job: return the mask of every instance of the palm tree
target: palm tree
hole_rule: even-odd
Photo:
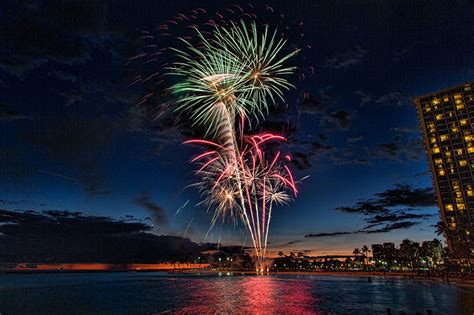
[[[355,248],[353,251],[353,255],[356,256],[357,256],[361,254],[361,250],[359,248]]]
[[[438,221],[435,225],[435,233],[438,235],[446,235],[448,233],[449,229],[447,225],[442,221]]]
[[[360,256],[362,252],[361,251],[359,248],[355,248],[353,251],[353,255],[355,256],[354,261],[357,264],[355,265],[359,265],[358,257]]]
[[[470,237],[467,231],[470,225],[466,217],[463,216],[458,219],[458,223],[455,229],[450,228],[445,222],[439,222],[435,225],[436,233],[439,235],[444,234],[446,240],[450,239],[450,243],[452,250],[453,256],[460,258],[461,262],[463,261],[467,262],[468,268],[471,271],[471,261],[470,263],[471,251],[470,246],[468,245],[470,241]]]

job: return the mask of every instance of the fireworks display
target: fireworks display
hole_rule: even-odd
[[[254,20],[256,16],[246,12],[237,5],[231,12],[237,11],[250,18],[250,22],[227,20],[219,12],[220,24],[210,19],[200,27],[195,24],[186,25],[194,33],[189,36],[183,36],[171,47],[150,53],[142,53],[130,59],[149,58],[145,63],[155,62],[166,51],[172,53],[172,59],[162,64],[163,76],[159,72],[137,77],[132,83],[148,81],[157,76],[163,77],[155,84],[171,81],[170,86],[165,91],[173,100],[161,106],[157,117],[166,112],[176,112],[181,119],[188,119],[193,127],[204,132],[203,138],[185,141],[186,144],[200,145],[207,150],[192,159],[197,167],[196,174],[199,179],[194,185],[200,193],[203,202],[212,213],[211,228],[218,219],[240,221],[244,224],[254,247],[258,270],[263,271],[270,223],[274,206],[288,203],[297,193],[296,183],[290,169],[284,164],[292,158],[277,151],[265,150],[265,144],[287,141],[282,135],[267,133],[252,134],[252,125],[264,120],[271,106],[275,106],[277,101],[283,101],[283,92],[293,87],[287,80],[287,76],[295,72],[296,68],[285,66],[287,60],[298,54],[298,49],[287,49],[285,41],[276,30],[270,31],[267,24],[259,28]],[[204,13],[205,9],[197,9],[189,17],[180,14],[176,20],[170,20],[158,27],[161,36],[171,36],[167,33],[169,26]],[[153,92],[143,98],[138,105],[149,100]],[[147,39],[154,36],[145,32],[143,37]],[[157,49],[156,45],[148,45],[153,49]]]
[[[254,23],[249,27],[243,22],[226,27],[215,27],[211,38],[207,38],[196,29],[201,44],[198,48],[187,43],[188,50],[184,51],[175,49],[179,59],[168,68],[169,74],[181,78],[172,88],[172,93],[178,94],[176,111],[187,111],[194,124],[205,126],[207,139],[190,140],[185,142],[208,146],[210,149],[191,160],[200,166],[196,172],[200,180],[196,185],[209,209],[214,209],[212,224],[219,218],[239,218],[247,228],[254,247],[258,265],[261,270],[266,253],[269,228],[273,205],[286,203],[290,200],[289,189],[296,195],[297,191],[294,179],[289,168],[282,163],[279,152],[269,159],[262,147],[266,142],[287,140],[282,136],[270,134],[247,136],[243,134],[245,122],[263,118],[268,109],[269,102],[274,102],[276,97],[282,98],[284,90],[292,86],[283,76],[292,73],[293,68],[284,67],[283,63],[297,52],[282,54],[282,48],[286,42],[282,39],[276,40],[276,31],[269,34],[267,26],[260,36]]]

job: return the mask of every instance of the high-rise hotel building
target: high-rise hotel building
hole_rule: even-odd
[[[441,218],[450,229],[450,233],[445,233],[450,250],[455,246],[468,256],[474,257],[474,124],[474,82],[414,98],[419,117],[425,145],[432,173],[436,196]]]

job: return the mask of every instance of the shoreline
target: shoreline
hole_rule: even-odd
[[[240,271],[218,270],[177,270],[175,271],[169,271],[170,274],[183,274],[201,276],[217,275],[226,276],[276,276],[280,275],[297,276],[331,276],[354,277],[363,278],[367,280],[367,282],[371,282],[372,278],[383,279],[394,279],[412,281],[418,281],[450,285],[451,284],[468,288],[474,288],[474,277],[464,278],[451,276],[448,281],[444,278],[434,276],[428,277],[421,276],[416,273],[410,272],[391,272],[369,271],[317,271],[313,272],[309,271],[293,271],[271,272],[259,274],[253,271]]]
[[[0,270],[0,274],[20,275],[39,274],[63,274],[67,273],[71,274],[78,273],[106,273],[129,272],[133,273],[162,272],[172,275],[209,276],[276,276],[280,275],[297,276],[331,276],[354,277],[365,278],[369,283],[373,278],[382,279],[398,279],[449,284],[453,284],[470,288],[474,288],[474,278],[449,277],[449,282],[444,278],[434,276],[430,277],[424,277],[412,272],[392,272],[370,271],[281,271],[277,272],[273,271],[259,275],[256,271],[229,270],[189,269],[155,269],[151,268],[137,269],[120,269],[122,268],[104,270],[100,269],[42,269],[29,268],[27,269],[20,269]]]

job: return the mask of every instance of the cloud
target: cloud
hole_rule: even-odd
[[[364,233],[370,234],[381,233],[385,233],[393,231],[393,230],[406,229],[416,225],[420,224],[420,222],[404,221],[402,222],[398,222],[390,224],[385,225],[383,228],[372,230],[368,230]]]
[[[390,188],[382,192],[374,194],[379,198],[376,202],[385,206],[390,207],[398,206],[419,207],[428,207],[436,205],[435,200],[434,191],[432,187],[418,188],[414,188],[408,185],[404,184],[395,184],[393,188]]]
[[[138,196],[134,199],[134,203],[141,206],[145,209],[150,212],[154,222],[159,225],[160,228],[167,227],[168,225],[168,218],[165,210],[153,201],[151,197],[147,192],[143,192],[142,194]]]
[[[400,163],[406,163],[410,161],[418,161],[424,158],[425,153],[421,137],[418,133],[414,133],[402,132],[397,129],[397,133],[392,141],[388,142],[375,144],[370,147],[353,146],[352,144],[358,141],[359,138],[348,138],[346,141],[348,146],[334,150],[330,160],[339,165],[349,165],[353,164],[362,165],[367,165],[380,160],[386,161],[388,160]]]
[[[330,159],[334,164],[339,165],[369,165],[370,163],[369,159],[364,156],[358,156],[355,151],[354,148],[350,147],[344,147],[346,148],[339,149],[335,149],[332,155],[331,155]]]
[[[55,163],[54,168],[47,168],[49,172],[63,174],[70,177],[78,178],[85,192],[90,196],[107,194],[110,192],[106,182],[107,176],[104,172],[103,166],[106,149],[116,138],[118,134],[123,128],[121,122],[119,122],[99,117],[92,118],[83,116],[69,116],[58,118],[53,116],[41,119],[38,119],[38,123],[31,126],[30,128],[22,130],[19,135],[20,139],[26,143],[34,146],[39,152],[43,152],[51,161]]]
[[[84,44],[72,35],[66,36],[60,31],[46,21],[41,19],[39,15],[34,15],[33,12],[26,12],[23,7],[16,12],[23,12],[23,15],[12,20],[6,21],[2,28],[0,35],[3,39],[3,46],[5,50],[10,52],[6,57],[0,60],[0,67],[9,73],[16,76],[22,76],[27,72],[32,70],[46,63],[50,60],[62,63],[70,63],[86,57],[86,49]]]
[[[432,187],[420,188],[414,188],[408,185],[400,184],[395,184],[394,187],[389,188],[382,192],[374,194],[373,198],[370,198],[359,201],[354,206],[345,206],[336,208],[337,211],[354,214],[360,214],[364,216],[364,220],[368,225],[361,230],[365,233],[380,233],[402,228],[407,228],[420,223],[420,220],[425,220],[435,216],[435,213],[421,213],[423,214],[407,213],[406,211],[429,208],[435,206],[435,202],[434,191]],[[384,223],[389,223],[382,228],[375,230],[371,229]]]
[[[412,139],[405,142],[398,137],[396,137],[395,142],[391,142],[378,144],[374,148],[369,150],[369,154],[376,158],[383,159],[388,159],[401,162],[407,159],[411,161],[418,161],[424,158],[424,151],[423,144],[421,139]]]
[[[306,91],[304,92],[303,93],[303,99],[301,103],[301,110],[303,113],[307,113],[311,114],[320,113],[324,110],[324,107],[322,103],[316,99],[315,98],[310,92]]]
[[[347,129],[349,126],[351,122],[351,118],[348,112],[344,110],[338,110],[333,112],[328,115],[328,120],[330,120],[334,121],[336,125],[337,125],[342,129]]]
[[[285,135],[287,137],[291,136],[296,130],[296,125],[291,123],[292,122],[288,120],[286,121],[276,121],[266,120],[261,122],[255,127],[256,131],[254,132],[267,132],[281,134]]]
[[[364,58],[369,52],[369,51],[360,47],[359,45],[354,48],[346,51],[342,53],[337,54],[325,60],[325,66],[327,67],[337,69],[346,69],[352,66],[358,65],[362,62]]]
[[[400,127],[390,128],[391,131],[393,131],[397,134],[417,134],[417,135],[421,133],[420,129],[417,125],[416,127]]]
[[[155,150],[154,154],[159,154],[165,150],[168,146],[175,146],[182,143],[185,138],[195,137],[199,134],[204,134],[204,131],[198,126],[192,127],[190,122],[184,119],[175,111],[166,107],[166,105],[158,106],[146,103],[136,107],[131,107],[128,111],[126,119],[128,123],[128,131],[134,133],[139,133],[149,138],[155,146]]]
[[[208,244],[199,245],[181,237],[158,235],[150,234],[152,227],[139,221],[130,219],[124,220],[118,220],[108,217],[88,216],[81,213],[59,210],[50,210],[45,212],[0,210],[0,256],[4,262],[45,262],[70,263],[77,262],[128,263],[154,263],[162,261],[173,261],[187,259],[198,256],[200,252],[216,246]]]
[[[281,243],[276,243],[274,244],[268,241],[269,247],[274,248],[279,248],[296,244],[303,242],[303,240],[294,240],[290,241]]]
[[[382,213],[387,212],[387,210],[384,206],[372,203],[371,201],[364,201],[360,202],[357,202],[356,206],[348,207],[340,207],[336,208],[336,210],[348,213],[357,213],[367,215],[371,215],[377,213]]]
[[[412,188],[411,186],[403,184],[395,184],[393,188],[389,188],[382,192],[374,194],[375,198],[367,199],[357,202],[354,206],[346,207],[338,207],[336,210],[349,213],[358,213],[366,215],[385,213],[389,212],[391,207],[398,207],[402,206],[416,208],[422,208],[435,206],[435,202],[434,191],[432,187],[420,188]]]
[[[285,244],[287,245],[291,245],[296,244],[302,242],[301,240],[292,240],[294,241],[290,241]]]
[[[313,142],[302,141],[298,144],[301,145],[304,151],[293,151],[291,155],[291,163],[299,169],[302,170],[310,168],[312,165],[312,160],[313,160],[320,155],[326,153],[330,152],[334,149],[331,146],[325,145],[317,141]]]
[[[317,96],[315,96],[309,91],[304,91],[302,95],[302,100],[300,103],[301,108],[301,112],[309,114],[319,114],[325,112],[326,108],[332,105],[335,101],[335,97],[327,92],[332,88],[330,87],[325,87],[317,90]]]
[[[386,214],[376,215],[373,217],[365,221],[371,224],[379,224],[383,222],[393,222],[400,221],[408,219],[426,219],[434,216],[436,214],[425,214],[403,213],[399,214],[389,213],[391,214]]]
[[[377,96],[366,92],[363,90],[359,90],[354,92],[361,97],[360,105],[361,107],[368,104],[371,104],[387,106],[394,106],[399,107],[409,105],[409,106],[413,104],[412,97],[403,94],[397,91],[388,92],[388,93]]]
[[[299,104],[301,109],[301,113],[312,115],[315,118],[319,119],[319,124],[327,130],[338,129],[346,130],[350,126],[351,120],[349,112],[343,109],[334,110],[334,106],[337,102],[336,96],[329,92],[333,87],[330,86],[319,89],[316,97],[310,91],[304,91],[302,95],[302,100]]]
[[[296,167],[301,170],[307,169],[311,167],[311,162],[310,164],[309,156],[305,153],[298,151],[296,151],[292,153],[292,158],[291,163]]]
[[[384,227],[377,229],[367,229],[376,226],[374,225],[365,228],[361,230],[352,231],[336,232],[308,234],[304,235],[307,238],[332,237],[344,235],[361,234],[370,234],[387,233],[395,230],[406,229],[416,225],[420,224],[420,222],[407,221],[403,221],[385,225]]]
[[[20,12],[20,14],[5,17],[1,23],[0,32],[3,48],[6,52],[5,57],[0,60],[0,68],[15,76],[22,77],[31,71],[47,63],[53,62],[70,65],[86,60],[89,56],[91,48],[95,43],[93,39],[102,40],[101,35],[105,32],[106,18],[106,6],[104,1],[87,1],[75,0],[67,1],[49,0],[38,3],[30,2],[11,2],[4,9],[11,12]]]
[[[348,137],[346,140],[347,143],[353,143],[362,141],[365,138],[362,136],[358,136],[360,137]]]
[[[314,233],[308,234],[307,234],[303,237],[309,238],[313,238],[324,237],[333,236],[346,235],[356,233],[354,232],[333,232],[329,233],[320,233],[312,234]]]
[[[59,28],[74,32],[85,34],[96,34],[102,32],[105,27],[106,19],[105,17],[107,10],[106,2],[100,0],[94,1],[72,0],[67,1],[53,0],[48,0],[43,12],[45,16],[55,24]]]
[[[9,122],[15,121],[18,120],[28,120],[32,119],[30,116],[24,115],[17,112],[8,108],[5,104],[0,104],[0,121]]]

